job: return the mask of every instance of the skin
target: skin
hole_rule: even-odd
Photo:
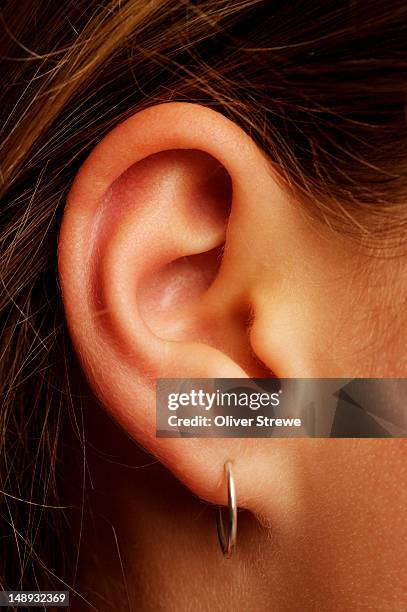
[[[96,148],[78,173],[68,199],[59,242],[59,271],[68,327],[82,368],[77,380],[88,400],[86,431],[90,439],[88,460],[94,486],[89,494],[93,517],[84,524],[79,587],[99,610],[118,609],[113,597],[132,610],[322,610],[401,610],[407,607],[405,580],[407,557],[405,441],[401,440],[268,440],[156,439],[154,381],[160,377],[235,377],[276,375],[280,377],[403,377],[407,371],[405,310],[407,274],[405,257],[385,258],[309,217],[250,138],[220,114],[196,105],[177,103],[148,108],[114,129]],[[218,547],[211,503],[226,503],[223,464],[233,459],[240,508],[238,554],[230,561],[222,559]],[[77,600],[77,609],[89,609]]]

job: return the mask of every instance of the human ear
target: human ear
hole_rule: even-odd
[[[155,380],[161,377],[240,377],[265,375],[270,371],[253,354],[248,333],[251,317],[250,284],[254,280],[249,257],[254,245],[245,244],[245,225],[256,212],[250,210],[252,199],[260,206],[265,193],[265,186],[254,187],[248,179],[259,171],[268,178],[267,161],[244,132],[219,114],[199,106],[184,104],[165,104],[143,111],[115,128],[95,149],[83,165],[70,191],[62,225],[59,244],[59,268],[66,317],[73,343],[93,390],[111,415],[137,440],[157,456],[199,495],[211,499],[218,496],[218,484],[225,458],[234,454],[231,445],[208,440],[200,450],[196,440],[168,440],[155,438]],[[238,234],[229,234],[233,223]]]
[[[243,130],[216,111],[188,103],[169,103],[148,108],[115,127],[93,151],[79,171],[70,192],[61,229],[59,247],[59,270],[65,311],[70,334],[85,373],[99,401],[122,427],[177,475],[196,494],[212,502],[226,502],[222,478],[224,461],[232,458],[239,483],[239,504],[248,506],[262,493],[264,481],[270,481],[269,448],[255,440],[215,439],[163,439],[155,436],[155,380],[162,377],[179,378],[282,376],[317,376],[314,366],[316,342],[308,328],[327,325],[318,314],[328,299],[324,287],[326,263],[347,265],[341,249],[335,247],[309,224],[263,153]],[[311,278],[313,286],[305,301],[304,285]],[[278,462],[279,445],[274,446],[273,461]]]

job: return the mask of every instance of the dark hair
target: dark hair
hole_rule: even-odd
[[[79,449],[83,443],[80,400],[72,394],[70,375],[72,361],[59,292],[56,263],[58,230],[70,182],[89,151],[117,122],[147,105],[172,100],[188,100],[213,107],[242,126],[265,151],[301,206],[339,231],[346,231],[356,239],[385,245],[391,238],[401,243],[406,226],[406,184],[407,4],[402,0],[345,1],[233,0],[79,0],[70,3],[48,0],[6,0],[1,11],[1,211],[0,234],[1,245],[0,482],[0,588],[9,589],[60,586],[57,575],[69,581],[74,563],[75,536],[69,528],[68,513],[51,507],[64,503],[58,469],[67,428],[73,428]]]

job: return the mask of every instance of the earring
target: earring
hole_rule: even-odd
[[[219,543],[222,551],[225,557],[230,558],[234,551],[236,545],[237,529],[237,509],[235,483],[233,474],[232,461],[227,461],[224,466],[227,485],[227,492],[228,504],[227,508],[228,512],[228,525],[227,534],[225,534],[225,530],[223,518],[223,507],[219,506],[217,510],[216,518]]]

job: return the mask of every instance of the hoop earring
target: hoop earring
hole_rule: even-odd
[[[227,484],[227,490],[228,504],[227,508],[228,512],[228,529],[226,535],[223,518],[223,506],[218,506],[216,517],[217,528],[219,543],[222,551],[225,557],[230,558],[234,551],[236,545],[237,529],[237,509],[235,483],[233,474],[232,461],[227,461],[224,466]]]

